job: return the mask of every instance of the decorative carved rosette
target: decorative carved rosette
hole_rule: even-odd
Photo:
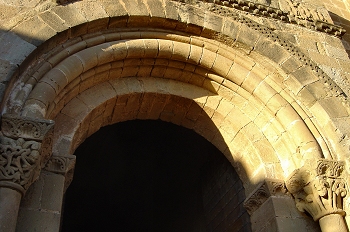
[[[309,213],[313,218],[316,221],[325,216],[331,214],[339,214],[343,216],[345,215],[345,211],[343,209],[343,200],[347,193],[347,188],[345,179],[343,178],[344,162],[331,160],[319,159],[316,165],[311,165],[295,170],[291,175],[286,182],[287,189],[288,189],[295,199],[298,210]]]
[[[51,151],[52,137],[54,122],[50,120],[42,120],[32,119],[25,117],[21,117],[14,115],[4,114],[1,123],[0,148],[0,187],[6,187],[14,189],[24,194],[29,187],[39,176],[42,167],[50,155]]]
[[[68,188],[73,179],[74,169],[76,161],[76,157],[73,155],[68,155],[66,156],[52,156],[48,162],[46,163],[45,170],[51,172],[65,176],[65,182],[64,191]]]
[[[255,190],[244,202],[244,206],[247,210],[250,215],[252,215],[269,197],[274,196],[280,195],[284,195],[288,192],[285,186],[283,181],[275,179],[267,179],[259,185]]]

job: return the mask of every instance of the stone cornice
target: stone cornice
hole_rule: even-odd
[[[326,33],[335,36],[340,37],[345,34],[346,30],[341,27],[328,22],[326,18],[323,14],[316,9],[309,9],[305,6],[301,5],[300,3],[296,4],[288,0],[288,12],[283,11],[280,9],[249,1],[245,0],[214,0],[214,4],[220,6],[234,9],[242,11],[258,16],[265,17],[281,21],[287,23],[296,24],[300,26],[305,27],[309,29]]]

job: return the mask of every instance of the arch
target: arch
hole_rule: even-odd
[[[14,112],[8,108],[21,109],[21,96],[26,96],[45,73],[59,62],[70,52],[76,52],[94,45],[103,46],[102,43],[127,39],[132,44],[135,38],[156,39],[164,38],[170,30],[176,29],[176,38],[165,38],[181,43],[173,43],[182,45],[184,39],[190,44],[190,48],[206,46],[210,52],[205,60],[213,59],[212,55],[230,54],[226,50],[234,49],[241,51],[245,60],[244,64],[249,66],[252,60],[259,60],[262,73],[260,78],[266,78],[260,86],[267,86],[265,80],[279,94],[286,99],[307,125],[316,139],[322,150],[325,157],[331,157],[339,159],[345,155],[343,147],[333,141],[341,140],[343,133],[329,133],[325,141],[325,133],[335,129],[335,123],[341,123],[348,110],[343,105],[344,100],[338,100],[342,93],[341,89],[309,58],[285,39],[266,27],[238,14],[233,17],[214,14],[204,5],[200,7],[172,2],[162,2],[163,13],[157,12],[153,3],[143,2],[132,2],[146,7],[142,10],[130,8],[123,3],[98,3],[94,3],[98,13],[90,16],[87,4],[73,3],[66,6],[55,6],[50,9],[50,13],[44,12],[21,23],[11,30],[25,37],[29,32],[27,26],[38,18],[43,19],[37,27],[43,30],[36,33],[32,31],[31,38],[37,38],[38,52],[33,52],[26,61],[21,64],[21,72],[12,92],[10,86],[7,93],[11,92],[9,100],[3,101],[4,108],[3,113]],[[78,15],[75,20],[70,18],[60,26],[52,22],[53,17],[59,21],[67,14],[63,9]],[[324,105],[329,103],[337,105],[339,109],[336,115]],[[144,27],[159,28],[160,24],[162,29],[142,31],[138,28]],[[42,38],[41,31],[52,31],[46,34],[47,38]],[[184,12],[190,10],[197,13],[189,15]],[[250,67],[246,67],[242,72],[251,72]],[[63,77],[61,72],[54,68],[51,73],[55,71]],[[67,60],[78,59],[74,55]],[[216,72],[215,68],[223,68],[213,66],[212,72]],[[250,61],[246,61],[246,57],[252,57]],[[221,72],[222,77],[227,78],[227,72],[224,76]],[[119,29],[124,26],[128,29]],[[258,70],[258,65],[253,67]],[[29,63],[31,68],[27,69]],[[101,67],[99,71],[107,66]],[[236,80],[239,86],[240,81]],[[233,58],[228,55],[228,59]],[[230,66],[225,68],[234,68]],[[90,73],[96,70],[96,67]],[[254,89],[254,85],[250,88]]]
[[[2,102],[2,114],[10,113],[26,117],[55,120],[56,124],[53,143],[53,156],[61,154],[70,155],[84,139],[105,125],[133,119],[160,119],[193,129],[217,147],[235,167],[244,184],[247,195],[265,178],[283,179],[310,160],[321,158],[345,160],[347,152],[345,136],[348,128],[335,129],[337,124],[346,122],[349,112],[348,101],[343,91],[322,70],[318,65],[285,38],[271,29],[239,13],[228,14],[212,10],[209,3],[200,2],[197,6],[186,3],[153,0],[135,1],[120,0],[99,2],[91,1],[76,2],[61,6],[50,6],[48,11],[36,13],[11,28],[9,33],[14,33],[32,45],[19,58],[19,69],[12,75]],[[90,9],[91,5],[95,10],[93,15]]]
[[[297,167],[303,165],[303,160],[331,155],[325,142],[318,133],[317,142],[314,134],[318,131],[310,120],[307,126],[300,115],[307,117],[304,106],[298,103],[299,98],[290,91],[291,87],[284,83],[284,76],[288,76],[283,71],[271,64],[257,53],[251,58],[240,49],[228,47],[224,44],[200,37],[161,31],[143,31],[139,29],[137,31],[113,32],[100,33],[77,43],[65,46],[40,63],[39,67],[33,75],[27,75],[12,93],[5,110],[12,113],[21,112],[22,116],[41,117],[55,119],[56,114],[77,95],[89,90],[90,86],[116,78],[137,77],[152,77],[166,79],[171,79],[204,88],[212,93],[231,101],[233,95],[238,96],[235,100],[248,101],[249,104],[242,106],[248,109],[243,114],[246,124],[238,126],[238,131],[250,123],[255,131],[266,131],[264,135],[259,137],[264,141],[259,150],[268,148],[271,153],[280,150],[278,158],[271,163],[282,161],[284,171],[279,171],[280,175],[286,176]],[[204,110],[209,109],[214,112],[221,100],[216,99],[212,110],[207,105],[206,100],[200,103]],[[232,109],[229,108],[224,114],[228,115]],[[231,108],[235,102],[227,103]],[[277,142],[278,137],[287,134]],[[323,155],[320,149],[319,144],[323,147]],[[255,60],[264,60],[263,64]],[[152,91],[163,91],[161,88]],[[192,95],[185,98],[193,99]],[[227,141],[233,140],[232,135]],[[314,129],[312,133],[308,127]],[[170,95],[176,94],[174,90]],[[212,118],[212,112],[208,113]]]

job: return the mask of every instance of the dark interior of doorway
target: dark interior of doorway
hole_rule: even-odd
[[[193,131],[185,128],[161,121],[142,120],[136,120],[116,124],[102,128],[86,140],[76,151],[77,160],[73,182],[66,192],[61,232],[112,231],[152,231],[183,232],[190,231],[194,232],[209,231],[250,231],[249,218],[242,205],[244,198],[244,193],[242,185],[232,166],[221,153],[213,145]],[[224,209],[224,205],[230,205],[231,209]]]

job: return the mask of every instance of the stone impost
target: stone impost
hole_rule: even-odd
[[[259,184],[258,186],[253,193],[249,196],[248,196],[244,202],[244,206],[247,210],[247,212],[251,215],[258,209],[272,196],[278,196],[285,195],[287,191],[287,189],[286,189],[283,181],[276,179],[266,179],[266,180]]]
[[[41,120],[23,117],[15,115],[4,114],[1,121],[0,146],[0,200],[0,215],[7,215],[0,217],[0,231],[10,232],[15,231],[17,216],[21,198],[34,181],[38,178],[42,167],[45,165],[49,157],[51,149],[52,134],[54,122],[50,120]]]
[[[303,167],[294,171],[290,176],[286,182],[286,186],[288,190],[293,196],[297,207],[299,211],[309,213],[315,221],[319,221],[321,229],[324,232],[336,231],[340,232],[347,231],[343,217],[345,213],[343,206],[343,202],[344,198],[347,194],[347,185],[345,179],[345,173],[344,162],[340,161],[321,159],[308,163]]]

